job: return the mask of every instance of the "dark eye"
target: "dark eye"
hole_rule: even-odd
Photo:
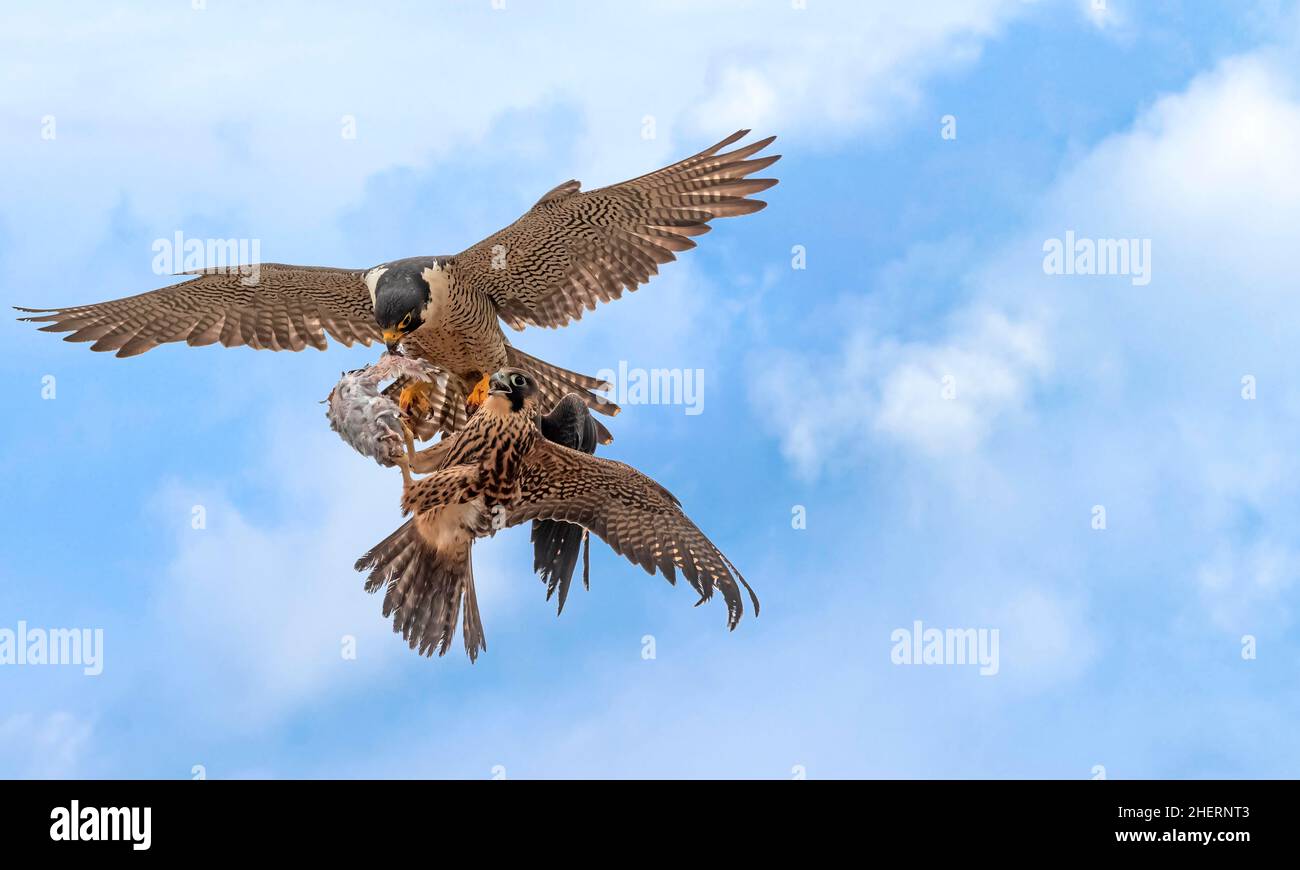
[[[410,325],[412,318],[412,314],[408,312],[400,323],[400,327],[403,328],[407,327]]]
[[[513,374],[510,379],[512,386],[521,388],[526,386],[527,381],[524,375],[520,374]]]

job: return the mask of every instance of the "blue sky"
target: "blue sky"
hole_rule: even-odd
[[[5,304],[72,305],[152,289],[155,238],[258,238],[263,260],[361,266],[416,253],[453,253],[512,220],[544,191],[572,176],[593,187],[641,174],[745,127],[781,137],[767,211],[725,222],[648,286],[565,329],[512,336],[525,351],[583,372],[628,366],[704,370],[705,413],[670,405],[631,406],[613,422],[612,455],[663,481],[754,584],[764,611],[728,635],[720,603],[705,604],[595,546],[592,591],[575,590],[559,619],[532,573],[526,529],[480,543],[474,556],[489,650],[472,667],[461,652],[423,660],[394,636],[351,562],[397,524],[398,476],[354,454],[329,431],[319,404],[341,372],[377,357],[364,347],[295,354],[172,346],[120,361],[9,321],[0,323],[0,374],[8,410],[0,442],[6,557],[0,565],[0,626],[102,628],[104,670],[0,665],[0,776],[20,776],[272,777],[899,776],[1161,777],[1300,776],[1295,680],[1300,393],[1292,368],[1300,336],[1292,253],[1300,192],[1299,18],[1292,3],[971,0],[921,3],[556,3],[264,4],[51,4],[4,11],[0,140],[8,164],[0,208],[0,286]],[[999,630],[999,670],[893,664],[894,631],[924,626]],[[1065,234],[1150,241],[1150,278],[1046,274],[1042,245]]]

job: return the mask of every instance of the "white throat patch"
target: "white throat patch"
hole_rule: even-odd
[[[428,285],[430,292],[429,299],[421,315],[423,321],[426,325],[437,322],[440,314],[446,305],[449,287],[449,275],[436,264],[431,267],[427,267],[422,271],[421,276]]]
[[[363,279],[369,291],[373,311],[376,305],[376,292],[377,282],[388,269],[385,265],[371,269],[364,274]]]

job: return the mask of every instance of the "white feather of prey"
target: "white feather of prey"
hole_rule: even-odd
[[[448,375],[436,367],[422,361],[386,353],[376,363],[361,369],[344,373],[327,398],[327,417],[333,430],[356,451],[375,460],[382,466],[394,466],[404,450],[404,439],[400,409],[395,401],[381,394],[380,383],[403,376],[422,381],[435,382],[445,389]]]

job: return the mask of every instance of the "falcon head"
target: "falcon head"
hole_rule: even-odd
[[[395,351],[403,337],[419,328],[423,323],[422,313],[430,301],[431,290],[418,265],[403,264],[376,270],[366,277],[369,282],[373,282],[375,320],[383,332],[383,338],[390,351]]]
[[[535,400],[538,393],[538,386],[532,377],[520,369],[506,368],[494,373],[489,380],[489,396],[502,396],[508,400],[512,411],[520,411],[528,401]]]

